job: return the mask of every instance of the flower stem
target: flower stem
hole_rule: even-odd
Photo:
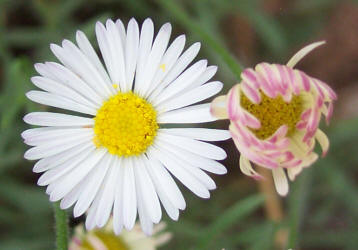
[[[258,171],[265,179],[258,182],[260,191],[265,197],[265,210],[267,218],[272,221],[276,223],[282,222],[284,215],[283,209],[280,197],[278,196],[275,188],[271,171],[258,167]],[[283,249],[286,245],[288,234],[287,229],[281,228],[276,232],[275,239],[275,244],[278,249]]]
[[[60,207],[60,203],[56,202],[57,203],[54,203],[55,226],[56,224],[56,242],[57,250],[67,250],[68,248],[68,218],[67,213],[66,211],[61,209]]]

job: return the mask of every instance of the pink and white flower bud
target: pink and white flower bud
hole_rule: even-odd
[[[211,103],[211,112],[218,119],[230,119],[230,131],[235,144],[240,153],[240,168],[243,173],[255,179],[262,179],[261,175],[254,170],[251,163],[261,167],[271,169],[277,192],[284,197],[288,192],[288,177],[292,182],[302,169],[311,165],[318,159],[318,155],[313,151],[316,139],[321,146],[323,156],[327,153],[329,146],[329,141],[326,135],[319,128],[319,123],[322,115],[326,117],[326,122],[329,123],[333,110],[333,101],[337,99],[335,92],[324,82],[308,75],[302,71],[293,68],[304,56],[325,42],[318,42],[307,46],[294,55],[287,65],[260,63],[254,68],[245,69],[241,75],[242,81],[234,86],[227,95],[218,97]]]

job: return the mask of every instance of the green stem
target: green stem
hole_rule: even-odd
[[[60,206],[60,202],[55,202],[54,205],[55,222],[56,228],[56,242],[57,250],[67,250],[68,248],[68,218],[67,213],[66,211],[61,209]]]

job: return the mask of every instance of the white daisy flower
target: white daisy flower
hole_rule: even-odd
[[[119,234],[124,226],[128,230],[133,228],[138,213],[143,231],[147,234],[151,234],[154,223],[159,223],[162,216],[160,202],[172,220],[178,220],[179,210],[185,209],[186,203],[172,176],[176,178],[195,194],[202,198],[210,198],[209,190],[216,189],[215,183],[203,170],[217,174],[226,174],[225,166],[216,161],[226,158],[226,152],[218,147],[202,141],[218,141],[230,138],[229,131],[200,128],[162,128],[163,124],[187,124],[210,122],[216,120],[210,113],[210,104],[195,104],[218,93],[221,89],[223,84],[217,81],[208,82],[216,72],[217,66],[208,66],[206,60],[201,60],[189,66],[200,50],[200,43],[195,43],[184,52],[185,35],[178,36],[168,47],[171,30],[170,23],[164,24],[154,39],[154,27],[151,19],[145,19],[140,32],[136,19],[130,19],[126,30],[121,20],[107,20],[106,26],[97,21],[96,28],[97,40],[106,68],[104,68],[99,58],[83,32],[78,31],[76,35],[77,46],[65,39],[60,46],[51,43],[51,50],[62,64],[51,62],[35,64],[35,68],[41,76],[36,76],[31,79],[34,84],[44,91],[31,91],[26,94],[30,100],[45,105],[81,113],[82,116],[49,112],[35,112],[27,114],[23,119],[29,124],[43,127],[26,130],[22,133],[25,143],[34,147],[25,152],[25,158],[31,160],[39,160],[35,165],[33,171],[37,173],[44,172],[38,181],[38,185],[45,186],[52,202],[61,200],[61,208],[66,209],[74,205],[74,216],[78,217],[88,211],[86,222],[87,229],[104,226],[112,213],[115,233]]]

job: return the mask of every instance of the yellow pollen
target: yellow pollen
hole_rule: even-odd
[[[162,69],[164,72],[166,68],[166,65],[164,64],[162,64],[159,66],[161,70]]]
[[[283,99],[279,94],[276,98],[271,98],[267,96],[260,90],[261,98],[261,102],[257,104],[252,103],[242,92],[241,94],[240,103],[242,107],[252,114],[260,121],[261,125],[260,129],[250,129],[259,139],[264,139],[268,138],[275,133],[277,129],[283,125],[287,125],[288,129],[287,136],[291,135],[295,132],[297,123],[300,119],[301,114],[303,110],[302,102],[302,98],[299,96],[293,95],[291,101],[287,103]]]
[[[127,156],[138,155],[144,152],[153,141],[159,127],[156,120],[156,112],[150,103],[133,93],[132,92],[124,93],[119,92],[118,94],[113,96],[103,103],[102,107],[99,109],[95,118],[94,132],[95,132],[94,142],[97,147],[106,147],[111,154],[122,156]]]
[[[97,238],[103,245],[107,247],[106,249],[121,250],[128,250],[129,248],[125,242],[118,236],[111,232],[107,232],[103,230],[95,230],[91,236]],[[94,246],[92,242],[86,238],[85,238],[82,243],[80,247],[80,249],[87,250],[93,250],[98,249]]]

